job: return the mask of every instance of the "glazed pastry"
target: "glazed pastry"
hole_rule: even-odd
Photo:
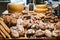
[[[46,27],[47,23],[40,22],[39,25],[42,30],[43,30],[47,29],[47,25]]]
[[[32,29],[28,29],[26,33],[29,34],[35,34],[35,31]]]
[[[24,35],[24,27],[21,25],[17,25],[18,30],[17,28],[19,35]]]
[[[50,23],[48,23],[47,26],[49,29],[54,29],[55,25],[56,24]]]
[[[60,30],[60,22],[57,22],[56,25],[55,29],[56,27],[56,30]]]
[[[19,37],[19,35],[18,31],[15,30],[11,31],[11,33],[12,37],[16,37],[15,38]]]
[[[50,30],[45,30],[45,35],[48,37],[52,37],[52,34]]]
[[[27,28],[27,27],[29,23],[29,21],[28,20],[24,20],[22,23],[23,27]]]
[[[19,34],[17,30],[17,27],[12,27],[10,28],[12,37],[16,37],[14,38],[19,37]]]
[[[54,31],[59,37],[60,35],[60,30],[56,30]]]
[[[19,18],[18,20],[17,18],[17,24],[20,25],[23,23],[23,20]]]
[[[37,24],[34,24],[30,27],[34,29],[39,29],[41,27]]]
[[[57,32],[56,34],[54,30],[52,33],[52,36],[57,37],[58,37],[58,36]]]
[[[40,36],[40,37],[44,35],[45,32],[40,29],[38,31],[37,29],[35,36]]]

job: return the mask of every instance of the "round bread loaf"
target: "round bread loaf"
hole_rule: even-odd
[[[43,4],[39,4],[41,5],[36,5],[34,9],[35,12],[40,13],[44,13],[48,10],[47,5]]]
[[[42,9],[44,8],[37,9],[39,8],[35,8],[34,11],[38,13],[44,13],[49,9],[47,8]]]
[[[36,5],[36,8],[47,8],[47,6],[43,4],[44,5]]]
[[[24,5],[23,4],[19,4],[9,3],[7,9],[8,7],[8,12],[11,13],[18,13],[22,12],[23,8],[24,10]]]

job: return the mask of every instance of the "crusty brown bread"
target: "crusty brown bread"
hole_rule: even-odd
[[[19,4],[9,3],[8,6],[8,12],[11,13],[18,13],[22,12],[23,8],[24,10],[24,5],[23,4]]]
[[[0,25],[0,30],[3,31],[4,34],[9,38],[11,38],[8,32],[5,32],[7,31],[3,28],[4,27]]]
[[[5,38],[6,38],[6,35],[0,30],[1,35]]]
[[[2,21],[0,21],[0,23],[7,32],[10,33],[10,30],[6,24]]]

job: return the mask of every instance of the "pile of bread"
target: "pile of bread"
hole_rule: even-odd
[[[6,38],[8,38],[6,37],[11,38],[10,34],[9,36],[10,32],[10,28],[2,21],[5,20],[0,17],[0,38],[3,38],[1,37]]]
[[[50,6],[46,6],[46,5],[36,5],[36,9],[34,10],[35,12],[31,13],[28,12],[28,11],[25,10],[23,12],[21,12],[23,10],[23,8],[21,8],[21,7],[23,7],[23,5],[21,5],[21,7],[19,5],[16,5],[16,4],[14,5],[14,4],[8,4],[8,6],[9,8],[8,9],[10,13],[14,13],[15,14],[3,15],[0,17],[0,37],[2,37],[2,38],[10,38],[11,39],[11,38],[21,38],[22,39],[22,38],[25,38],[26,39],[26,38],[41,38],[41,37],[59,37],[60,36],[60,19],[58,18],[58,16],[54,15],[55,12],[54,11]],[[12,5],[14,5],[13,7]],[[20,11],[21,13],[19,13]],[[17,7],[15,8],[15,7]],[[20,7],[20,8],[19,8]],[[49,9],[49,10],[48,10]]]
[[[44,13],[40,13],[38,14],[34,12],[35,13],[29,13],[26,11],[21,12],[23,13],[16,14],[18,13],[7,15],[5,15],[1,16],[0,21],[0,35],[1,33],[0,37],[1,36],[4,38],[33,38],[46,37],[56,37],[60,36],[60,19],[56,16],[54,15],[54,11],[50,8],[52,7],[48,7],[51,9],[49,11],[43,14]]]

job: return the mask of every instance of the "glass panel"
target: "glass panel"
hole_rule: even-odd
[[[26,0],[11,0],[11,3],[24,3],[22,4],[26,5]]]
[[[46,0],[35,0],[35,4],[44,4],[44,1]]]
[[[7,0],[0,0],[1,1],[9,1]]]
[[[54,1],[60,1],[58,0],[51,0]]]
[[[11,3],[22,3],[24,1],[22,0],[11,0]]]

